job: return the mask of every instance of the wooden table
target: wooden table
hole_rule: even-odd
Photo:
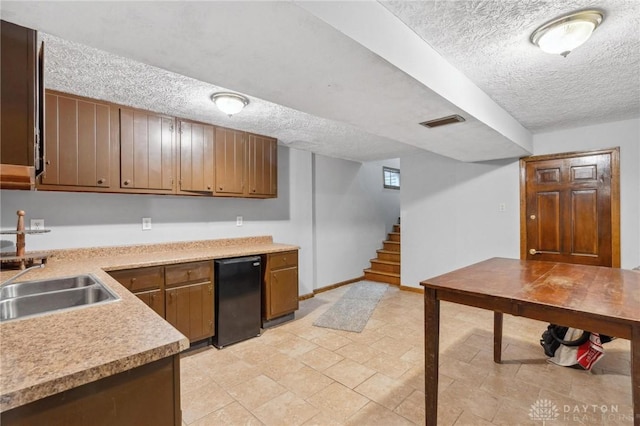
[[[540,320],[631,340],[631,371],[634,426],[640,426],[640,273],[623,269],[549,262],[494,258],[423,281],[425,309],[425,334],[426,424],[435,426],[437,422],[439,336],[439,302],[443,300],[494,311],[494,362],[501,363],[503,313]]]

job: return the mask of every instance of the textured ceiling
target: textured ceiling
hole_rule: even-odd
[[[275,137],[284,144],[330,156],[361,161],[368,161],[389,158],[389,146],[400,156],[416,152],[418,148],[369,133],[347,124],[325,119],[249,96],[250,104],[239,114],[229,117],[217,109],[210,99],[211,94],[227,89],[80,44],[61,39],[42,32],[38,36],[46,45],[46,68],[45,79],[47,88],[174,116],[243,130]],[[349,143],[337,145],[332,141],[349,141]]]
[[[604,0],[596,1],[574,0],[527,0],[521,1],[467,0],[463,1],[400,1],[382,2],[384,6],[412,29],[533,133],[640,116],[640,0]],[[605,11],[605,19],[587,43],[564,58],[558,55],[550,55],[543,52],[529,42],[529,36],[538,26],[562,14],[586,8],[597,8]]]
[[[563,12],[588,5],[578,1],[459,1],[330,3],[340,13],[351,6],[351,30],[359,17],[358,7],[387,15],[383,18],[394,22],[382,34],[369,27],[364,35],[387,40],[402,40],[403,30],[420,42],[419,48],[438,57],[430,63],[401,43],[391,46],[418,68],[441,70],[445,58],[491,97],[478,104],[499,112],[495,117],[465,110],[464,102],[449,101],[462,93],[454,72],[446,75],[450,97],[379,51],[346,34],[350,32],[314,14],[312,3],[270,2],[1,2],[1,18],[39,30],[47,43],[47,87],[192,119],[273,136],[290,146],[331,156],[362,161],[399,157],[423,149],[469,162],[526,155],[530,150],[530,135],[520,124],[535,132],[639,115],[640,85],[638,78],[638,2],[606,2],[607,17],[588,45],[571,53],[567,59],[544,54],[528,42],[528,35],[537,25]],[[229,118],[217,111],[208,97],[220,88],[240,92],[252,99],[244,112]],[[437,129],[425,129],[416,123],[454,113],[466,116],[467,122]],[[521,128],[524,141],[512,139],[502,122],[505,118],[508,126]]]

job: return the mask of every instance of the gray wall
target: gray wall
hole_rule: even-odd
[[[381,166],[347,162],[356,172],[358,186],[334,185],[332,195],[324,184],[320,185],[321,197],[314,197],[313,161],[322,163],[322,175],[333,175],[330,171],[334,166],[338,174],[345,169],[345,161],[314,155],[308,152],[278,146],[279,197],[267,200],[150,195],[75,193],[43,191],[0,191],[0,222],[2,229],[16,229],[16,210],[26,210],[26,227],[32,218],[42,218],[51,232],[47,234],[26,236],[27,251],[100,246],[108,246],[212,239],[262,235],[272,235],[275,242],[300,245],[300,294],[309,294],[317,287],[335,283],[326,281],[323,274],[319,285],[313,270],[336,269],[336,282],[360,276],[363,270],[358,255],[373,257],[383,237],[379,236],[373,241],[367,238],[353,240],[348,233],[343,240],[349,241],[355,255],[317,264],[316,248],[321,254],[332,250],[331,242],[324,239],[325,231],[321,229],[319,242],[314,242],[314,202],[318,206],[323,227],[327,203],[337,198],[367,201],[341,205],[346,210],[339,214],[342,223],[360,223],[362,215],[358,206],[364,209],[394,210],[397,218],[399,209],[399,197],[393,198],[381,190]],[[0,243],[3,251],[15,251],[15,236],[3,235]],[[383,233],[387,213],[370,213],[365,214],[382,221],[372,227]],[[141,217],[152,217],[152,230],[141,231]],[[244,216],[244,226],[237,227],[235,218],[239,215]],[[362,223],[371,226],[371,220]],[[359,270],[352,266],[359,264]]]
[[[401,193],[401,213],[403,226],[402,247],[402,284],[417,287],[420,281],[484,259],[497,256],[519,258],[519,168],[517,159],[480,163],[464,163],[428,153],[401,159],[403,182]],[[640,120],[628,120],[620,122],[603,124],[536,135],[534,139],[535,154],[589,150],[621,146],[621,233],[622,267],[628,269],[640,265],[640,179],[639,175],[640,153]],[[506,211],[499,212],[499,203],[506,204]]]

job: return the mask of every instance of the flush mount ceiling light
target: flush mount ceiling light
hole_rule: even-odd
[[[557,18],[539,27],[532,33],[530,38],[531,42],[539,47],[545,52],[553,54],[559,54],[565,57],[574,49],[586,42],[594,31],[604,19],[604,13],[597,10],[586,10],[571,13]]]
[[[228,92],[219,92],[215,93],[211,96],[212,100],[219,109],[230,117],[235,114],[239,113],[245,106],[249,104],[249,99],[239,94]]]

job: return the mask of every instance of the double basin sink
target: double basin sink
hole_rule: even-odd
[[[69,277],[43,280],[19,282],[5,285],[0,288],[0,322],[34,316],[61,310],[75,309],[118,300],[121,299],[99,280],[94,276],[89,274]]]

